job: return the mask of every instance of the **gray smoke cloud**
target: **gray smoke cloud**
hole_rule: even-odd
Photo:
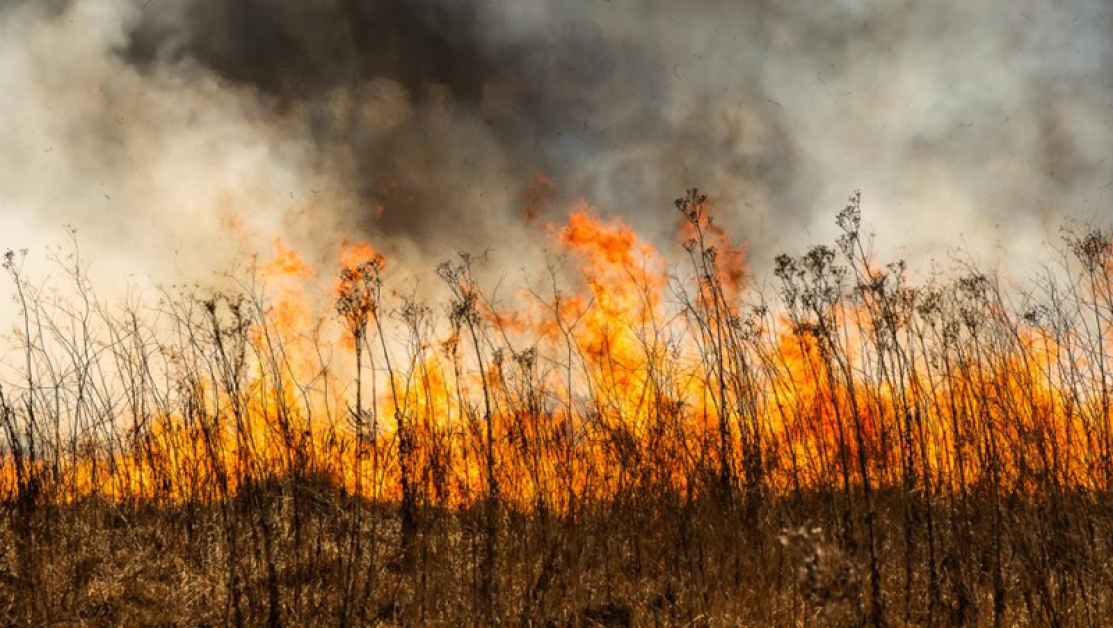
[[[1108,218],[1113,212],[1113,6],[1106,0],[895,1],[796,2],[717,0],[471,0],[85,0],[7,1],[0,2],[0,246],[19,248],[56,240],[62,223],[76,226],[91,257],[114,274],[185,280],[225,268],[278,235],[309,252],[346,238],[366,240],[399,259],[429,267],[455,250],[492,248],[500,264],[523,265],[542,237],[521,218],[537,174],[553,181],[536,221],[559,221],[563,210],[578,197],[621,216],[654,242],[671,244],[676,220],[670,201],[693,184],[712,194],[733,237],[749,242],[751,263],[760,274],[777,254],[833,237],[833,215],[855,188],[865,192],[865,220],[879,232],[882,252],[923,259],[959,245],[1020,267],[1067,216]]]

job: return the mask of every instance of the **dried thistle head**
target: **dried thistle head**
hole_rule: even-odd
[[[699,192],[698,188],[691,188],[686,191],[685,195],[675,200],[674,204],[686,220],[692,224],[698,226],[705,217],[705,206],[708,196]]]
[[[479,296],[471,274],[470,255],[461,252],[461,262],[457,263],[446,261],[439,264],[436,271],[438,276],[448,285],[454,295],[450,304],[449,317],[454,326],[473,326],[479,323],[481,319],[478,308]]]
[[[343,268],[340,273],[336,308],[339,315],[348,323],[354,336],[361,336],[368,322],[377,312],[377,296],[382,285],[381,272],[383,265],[383,258],[376,256],[356,265]]]
[[[1113,263],[1113,236],[1099,229],[1094,229],[1081,236],[1070,233],[1064,236],[1068,247],[1081,263],[1086,272],[1092,274],[1102,269],[1110,267]]]
[[[532,371],[537,359],[537,351],[534,346],[523,351],[514,353],[514,358],[516,362],[523,371]]]

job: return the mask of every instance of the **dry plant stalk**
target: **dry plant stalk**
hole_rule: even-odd
[[[627,225],[579,210],[552,236],[581,277],[550,267],[551,288],[509,308],[478,272],[483,260],[465,255],[436,269],[450,295],[448,304],[427,305],[392,288],[388,261],[372,254],[341,270],[332,313],[314,319],[298,286],[295,258],[259,271],[260,277],[296,288],[274,294],[246,281],[238,294],[202,295],[165,291],[158,303],[108,304],[96,296],[77,255],[64,265],[66,289],[38,288],[23,272],[22,255],[9,251],[3,263],[20,321],[0,386],[0,621],[6,625],[521,625],[525,626],[736,625],[1101,625],[1113,618],[1113,515],[1107,505],[1113,474],[1113,250],[1108,231],[1069,232],[1043,274],[1022,290],[968,263],[952,275],[916,280],[904,262],[880,263],[862,230],[859,194],[835,219],[843,234],[835,244],[777,258],[775,294],[762,294],[748,280],[743,253],[717,224],[709,198],[692,189],[676,202],[687,265],[671,266]]]

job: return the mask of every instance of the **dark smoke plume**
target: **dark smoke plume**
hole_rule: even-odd
[[[853,0],[835,3],[632,0],[235,0],[58,0],[42,3],[8,0],[0,5],[0,78],[16,96],[0,129],[11,162],[0,177],[0,210],[36,216],[10,219],[20,233],[38,233],[68,221],[108,242],[170,238],[141,252],[155,266],[160,251],[198,247],[232,215],[253,225],[260,237],[277,231],[304,243],[351,236],[421,258],[453,248],[520,248],[523,212],[555,222],[568,203],[581,197],[627,219],[659,244],[669,242],[675,223],[670,199],[694,184],[712,193],[733,236],[750,242],[752,263],[760,269],[776,253],[829,237],[832,215],[853,188],[865,191],[867,221],[913,256],[963,243],[981,253],[1014,258],[1049,236],[1065,216],[1108,216],[1112,192],[1113,12],[1104,0],[952,2]],[[176,269],[202,264],[176,255]],[[535,195],[539,175],[546,176],[546,193]]]
[[[558,16],[540,33],[525,32],[499,38],[499,7],[462,2],[338,0],[313,4],[290,0],[254,0],[232,3],[214,0],[185,0],[169,13],[162,7],[142,11],[119,54],[148,74],[193,64],[234,85],[250,88],[276,111],[303,115],[324,157],[333,161],[366,201],[362,225],[425,242],[445,229],[473,231],[480,208],[459,205],[465,189],[477,182],[471,171],[493,168],[504,189],[493,191],[514,199],[538,173],[559,182],[567,200],[592,191],[565,187],[585,174],[584,164],[612,151],[653,143],[658,150],[640,155],[637,162],[617,163],[601,186],[620,186],[629,206],[667,210],[669,197],[700,174],[700,160],[731,171],[740,182],[751,182],[788,193],[797,170],[793,138],[778,109],[763,101],[759,59],[749,59],[726,77],[735,96],[760,103],[762,140],[739,155],[731,145],[741,137],[715,134],[714,106],[688,120],[672,120],[664,107],[680,75],[680,66],[662,57],[660,48],[671,36],[668,25],[645,20],[638,38],[619,37],[603,22],[579,18],[573,10]],[[766,8],[757,5],[735,11],[747,51],[768,47]],[[692,97],[701,97],[702,87],[693,87]],[[375,207],[386,207],[377,221]],[[496,210],[498,220],[513,218]],[[668,9],[662,3],[649,14]]]

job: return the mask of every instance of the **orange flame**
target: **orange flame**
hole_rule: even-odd
[[[582,202],[548,236],[577,264],[582,283],[553,299],[549,313],[477,303],[474,335],[437,325],[434,311],[411,303],[362,309],[366,330],[360,348],[332,314],[321,317],[306,287],[319,273],[281,240],[258,274],[269,281],[271,305],[251,312],[215,303],[189,323],[207,330],[205,338],[178,347],[165,375],[177,384],[165,392],[154,416],[136,416],[124,450],[108,453],[93,442],[52,477],[74,498],[95,492],[116,498],[221,499],[267,477],[316,475],[371,498],[400,499],[404,481],[438,504],[457,505],[483,498],[487,455],[492,452],[502,498],[519,505],[568,508],[573,502],[654,487],[698,492],[722,464],[732,465],[733,480],[778,492],[841,483],[892,484],[913,476],[968,490],[990,482],[1038,491],[1038,479],[1050,477],[1091,490],[1112,484],[1113,416],[1109,401],[1111,354],[1109,321],[1100,322],[1096,346],[1081,327],[1060,333],[1010,318],[999,303],[966,301],[954,295],[907,297],[918,309],[865,289],[824,309],[815,296],[791,314],[743,308],[746,275],[744,248],[733,245],[705,202],[681,225],[680,235],[697,259],[710,259],[728,311],[690,322],[685,307],[671,300],[669,264],[621,218],[606,219]],[[375,259],[380,273],[383,259],[368,242],[340,241],[336,260],[347,269]],[[10,453],[0,468],[0,491],[14,492],[27,472],[48,476],[45,461],[31,461],[19,472]],[[331,296],[355,298],[341,280]],[[482,424],[489,407],[493,431],[489,441]],[[882,271],[869,266],[862,277],[875,282]]]

